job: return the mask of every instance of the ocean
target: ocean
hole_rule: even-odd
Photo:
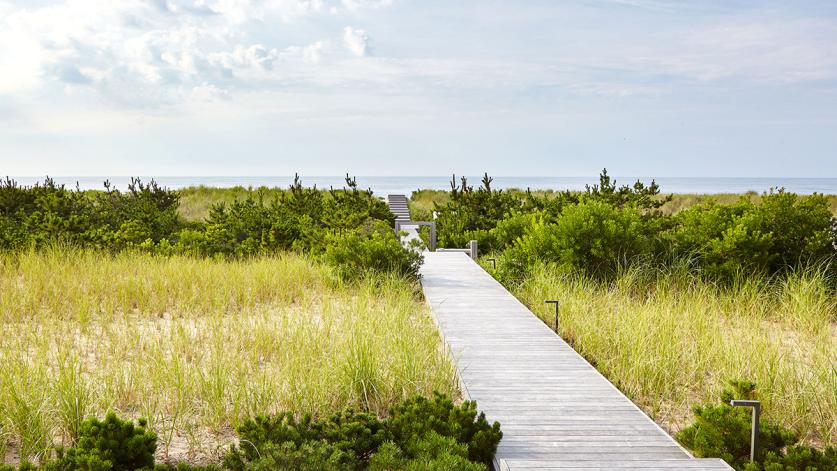
[[[725,193],[764,192],[770,189],[783,187],[787,190],[801,194],[823,193],[828,194],[837,194],[837,178],[796,178],[784,177],[762,178],[722,177],[660,177],[655,179],[660,186],[662,193],[697,193],[706,194]],[[287,187],[293,182],[293,176],[161,176],[153,177],[141,177],[144,182],[153,179],[163,186],[174,189],[192,186],[229,187],[239,186],[248,187]],[[450,176],[356,176],[358,185],[363,188],[371,188],[377,195],[396,194],[409,194],[418,189],[450,189]],[[587,184],[598,183],[598,176],[584,177],[509,177],[497,176],[492,183],[494,189],[521,188],[563,190],[583,190]],[[64,176],[53,178],[59,183],[72,187],[78,186],[83,189],[102,189],[104,180],[109,179],[117,188],[124,189],[130,181],[130,177],[118,176],[107,177],[103,176]],[[339,176],[301,176],[304,186],[316,186],[320,188],[342,188],[345,184],[344,178]],[[638,179],[646,183],[651,182],[651,177],[621,177],[614,177],[618,184],[631,184]],[[43,181],[43,177],[11,177],[21,184],[30,185],[39,181]],[[469,176],[468,183],[477,187],[480,183],[481,177]]]

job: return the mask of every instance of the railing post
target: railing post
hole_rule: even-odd
[[[471,240],[469,243],[469,247],[470,255],[473,260],[477,260],[478,258],[478,242],[475,240]]]
[[[431,253],[436,251],[437,242],[436,225],[435,220],[434,222],[430,222],[430,249]]]

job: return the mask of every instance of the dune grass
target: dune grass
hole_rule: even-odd
[[[219,188],[200,185],[200,186],[189,187],[178,190],[180,197],[180,203],[178,209],[179,214],[185,221],[202,221],[207,217],[212,206],[221,203],[229,204],[235,201],[245,199],[249,196],[255,198],[262,197],[269,201],[285,192],[287,188],[267,187],[246,187],[239,186],[228,188]]]
[[[127,417],[145,417],[160,437],[158,454],[196,461],[216,457],[233,427],[245,417],[282,410],[307,411],[323,414],[347,407],[381,412],[400,399],[416,393],[442,392],[455,395],[455,374],[425,305],[419,300],[415,288],[404,280],[379,277],[347,285],[326,267],[293,255],[238,261],[153,256],[131,253],[112,255],[69,249],[0,255],[0,372],[0,457],[4,449],[31,459],[48,452],[56,444],[71,442],[82,419],[112,409]]]
[[[703,280],[683,266],[663,272],[645,268],[630,268],[609,284],[540,265],[513,292],[549,325],[554,324],[554,307],[543,304],[545,299],[561,299],[560,332],[573,346],[624,392],[666,428],[676,432],[692,421],[691,406],[715,401],[728,379],[745,379],[757,382],[765,416],[794,430],[809,444],[834,444],[837,439],[837,299],[830,281],[816,268],[774,279],[744,278],[730,287],[721,287]]]

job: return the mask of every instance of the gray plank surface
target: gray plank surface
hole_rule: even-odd
[[[666,433],[519,301],[464,253],[424,252],[425,261],[421,270],[423,290],[441,333],[457,365],[463,394],[478,403],[489,419],[500,421],[504,434],[495,462],[495,468],[509,471],[531,469],[585,470],[602,469],[647,469],[732,470],[724,461],[713,459],[694,459]]]
[[[406,195],[398,194],[392,194],[387,196],[387,203],[391,212],[395,215],[397,220],[402,221],[409,221],[410,217],[408,205],[408,201]]]

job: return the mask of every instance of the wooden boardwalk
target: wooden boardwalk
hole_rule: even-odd
[[[397,221],[407,221],[411,220],[408,205],[408,201],[405,195],[399,194],[392,194],[387,196],[387,203],[391,212],[395,215]]]
[[[500,421],[504,435],[495,462],[496,469],[513,471],[527,469],[593,470],[652,470],[657,469],[732,470],[720,459],[694,459],[669,436],[547,326],[478,265],[463,253],[424,252],[425,262],[421,270],[423,290],[442,334],[457,363],[463,394],[477,403],[490,419]]]
[[[413,240],[420,242],[419,225],[403,224],[403,223],[411,221],[411,216],[409,212],[408,200],[406,196],[402,194],[391,194],[387,196],[387,203],[390,210],[396,217],[396,224],[401,223],[400,230],[407,233],[401,236],[401,242],[405,247],[409,247]]]

